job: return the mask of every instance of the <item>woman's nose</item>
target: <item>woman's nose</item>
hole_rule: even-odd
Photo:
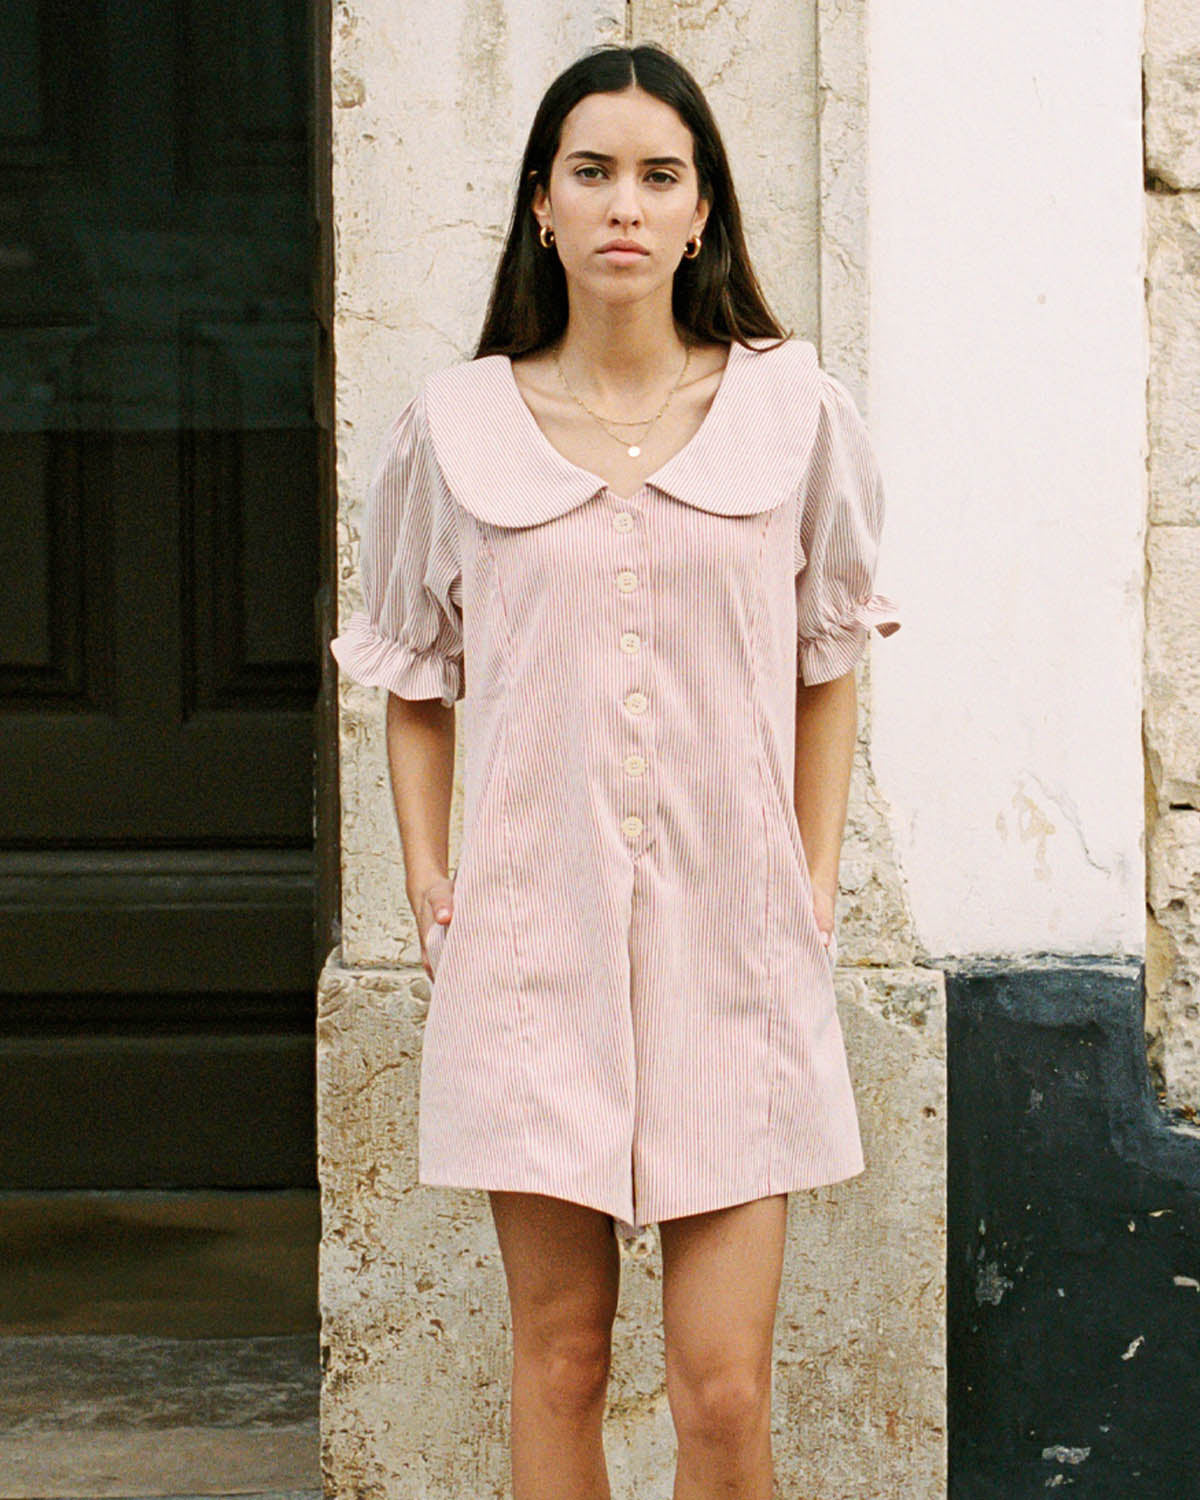
[[[640,203],[633,180],[618,179],[614,186],[613,194],[610,202],[609,219],[625,223],[637,223],[641,220]]]

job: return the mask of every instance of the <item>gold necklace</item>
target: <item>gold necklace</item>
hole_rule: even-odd
[[[664,411],[685,377],[690,361],[691,345],[685,347],[685,359],[680,373],[661,406],[651,418],[625,421],[604,418],[590,408],[574,391],[567,380],[557,350],[554,357],[559,378],[570,397],[612,437],[626,447],[627,454],[632,458],[640,457],[641,445]],[[644,426],[644,430],[633,444],[610,429],[621,426],[635,427]]]

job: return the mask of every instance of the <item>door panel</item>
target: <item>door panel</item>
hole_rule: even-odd
[[[155,1014],[180,1045],[178,997],[218,996],[223,1028],[235,1035],[242,994],[261,1034],[261,997],[274,995],[290,1028],[313,981],[313,714],[317,683],[314,611],[318,588],[318,439],[313,413],[314,322],[309,13],[286,0],[29,0],[6,8],[6,65],[0,80],[0,506],[0,942],[0,997],[7,995],[11,1037],[37,1029],[38,994],[60,1030],[73,1005],[79,1036],[133,1023],[149,1036]],[[0,1157],[20,1127],[0,1119]],[[266,1049],[294,1069],[296,1049]]]

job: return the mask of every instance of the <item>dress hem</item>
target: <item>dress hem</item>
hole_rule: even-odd
[[[482,1174],[487,1180],[460,1180],[473,1174],[452,1174],[457,1180],[449,1180],[448,1176],[418,1175],[418,1186],[471,1191],[500,1191],[523,1192],[559,1198],[566,1202],[607,1215],[628,1231],[628,1236],[637,1235],[650,1226],[670,1220],[737,1206],[764,1197],[807,1191],[853,1179],[866,1171],[866,1162],[859,1156],[859,1166],[835,1167],[824,1173],[808,1174],[803,1181],[790,1181],[786,1186],[760,1191],[737,1190],[734,1194],[699,1206],[669,1207],[669,1211],[657,1212],[639,1222],[607,1204],[568,1196],[561,1192],[551,1192],[544,1186],[533,1185],[522,1179],[498,1179],[492,1174]]]

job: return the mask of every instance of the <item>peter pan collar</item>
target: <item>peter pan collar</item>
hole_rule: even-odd
[[[679,501],[720,515],[741,516],[772,509],[796,491],[807,471],[819,415],[819,365],[813,344],[793,339],[764,353],[733,342],[718,390],[700,427],[680,450],[643,483]],[[529,526],[548,521],[591,499],[606,489],[604,480],[561,455],[540,428],[517,386],[508,355],[492,355],[442,369],[424,382],[425,411],[433,449],[450,491],[464,508],[486,523],[507,527]]]

